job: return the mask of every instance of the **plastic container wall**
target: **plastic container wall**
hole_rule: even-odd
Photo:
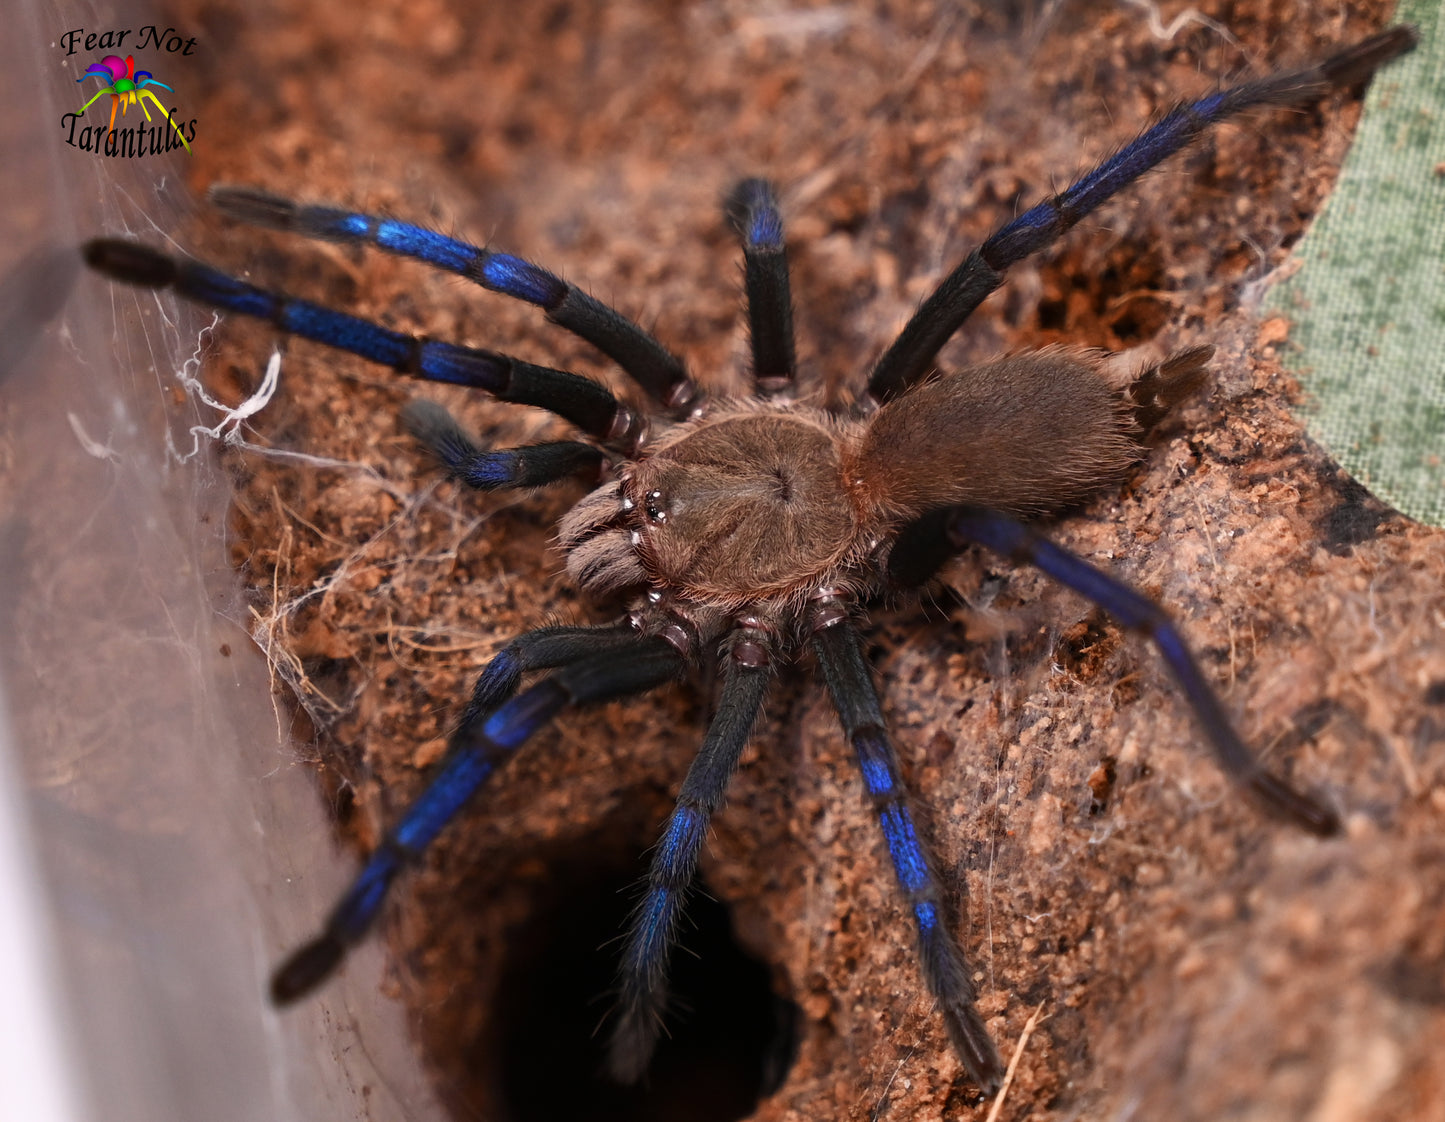
[[[266,977],[282,948],[321,918],[351,864],[334,849],[311,778],[285,737],[286,701],[272,696],[267,669],[248,636],[226,541],[227,490],[212,437],[192,432],[220,419],[189,386],[211,317],[156,294],[123,289],[84,272],[76,248],[87,236],[131,234],[164,246],[190,207],[184,155],[124,161],[68,146],[61,116],[80,107],[81,54],[67,56],[60,39],[69,29],[137,28],[157,21],[143,8],[47,4],[15,12],[0,124],[0,427],[0,613],[5,726],[0,731],[0,988],[0,1116],[38,1122],[339,1122],[438,1118],[406,1039],[399,1011],[378,994],[379,948],[368,948],[320,999],[279,1015],[264,1002]]]

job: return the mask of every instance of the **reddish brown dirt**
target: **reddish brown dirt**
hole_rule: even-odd
[[[946,354],[954,361],[1062,339],[1110,348],[1216,343],[1215,388],[1185,411],[1125,488],[1058,526],[1057,537],[1157,597],[1176,614],[1251,743],[1304,784],[1325,789],[1348,813],[1348,836],[1323,843],[1263,818],[1220,778],[1153,653],[1043,578],[990,561],[960,563],[929,609],[877,613],[870,643],[902,757],[950,885],[967,898],[961,937],[980,973],[982,1008],[1007,1056],[1037,1009],[1001,1118],[1438,1119],[1445,954],[1445,555],[1441,538],[1361,498],[1287,413],[1297,388],[1275,362],[1283,325],[1255,322],[1248,287],[1279,266],[1328,191],[1359,109],[1344,96],[1226,126],[1012,276]],[[382,2],[359,5],[211,0],[176,7],[214,45],[193,185],[229,180],[417,219],[535,257],[654,328],[713,387],[742,384],[737,255],[720,216],[720,194],[742,174],[765,173],[782,184],[805,374],[845,396],[933,282],[993,226],[1105,155],[1176,98],[1206,92],[1218,77],[1307,61],[1382,25],[1386,4],[1259,0],[1199,3],[1238,43],[1196,22],[1163,41],[1127,3],[840,5]],[[256,422],[255,442],[335,460],[336,468],[236,455],[235,558],[254,590],[263,640],[313,725],[319,773],[348,837],[364,850],[424,782],[458,701],[488,655],[515,633],[551,618],[600,619],[560,578],[551,529],[577,490],[479,498],[433,480],[395,415],[415,392],[445,401],[489,441],[508,446],[562,431],[546,416],[407,381],[296,341],[288,345],[280,396]],[[984,1118],[926,998],[882,844],[825,698],[806,673],[778,689],[717,825],[704,873],[747,944],[801,1011],[797,1061],[758,1119]],[[403,892],[385,929],[419,1044],[459,1118],[504,1118],[495,998],[516,931],[579,849],[638,862],[700,736],[706,704],[692,685],[565,719],[518,758]],[[620,383],[604,361],[529,310],[391,258],[205,224],[188,246],[257,279],[415,331],[494,347]],[[257,384],[274,332],[232,322],[211,364],[212,383],[237,399]]]

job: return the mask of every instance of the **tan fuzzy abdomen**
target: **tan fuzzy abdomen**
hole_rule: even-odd
[[[943,505],[973,504],[1023,516],[1047,514],[1081,502],[1105,486],[1116,483],[1138,454],[1137,428],[1129,398],[1106,379],[1101,369],[1102,353],[1078,349],[1052,348],[1013,356],[940,376],[884,406],[872,420],[849,467],[848,478],[862,504],[891,518],[910,517]]]

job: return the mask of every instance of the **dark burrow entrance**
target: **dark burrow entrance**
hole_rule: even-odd
[[[671,969],[673,1002],[668,1027],[643,1085],[620,1087],[604,1075],[606,1025],[622,931],[638,889],[639,866],[580,861],[555,866],[546,897],[538,900],[528,921],[512,935],[495,1009],[504,1098],[514,1122],[647,1122],[685,1118],[699,1122],[731,1122],[751,1115],[760,1099],[780,1086],[796,1054],[796,1006],[773,993],[769,969],[735,942],[727,908],[700,887],[689,900],[682,938]]]

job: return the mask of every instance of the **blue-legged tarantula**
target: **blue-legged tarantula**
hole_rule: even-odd
[[[1057,513],[1117,483],[1140,454],[1140,441],[1180,400],[1203,385],[1211,347],[1191,347],[1122,380],[1096,351],[1055,347],[949,372],[934,372],[936,354],[1016,262],[1051,243],[1108,198],[1221,120],[1253,106],[1292,105],[1364,79],[1417,42],[1414,30],[1397,26],[1308,68],[1231,87],[1175,109],[1096,169],[1000,228],[943,280],[876,364],[856,405],[844,414],[797,402],[791,304],[781,217],[770,185],[753,178],[732,191],[727,212],[743,243],[755,397],[709,400],[668,350],[630,320],[535,264],[396,221],[230,187],[212,191],[214,204],[237,219],[320,238],[369,244],[458,273],[492,290],[531,303],[614,360],[665,412],[656,429],[599,383],[499,353],[420,339],[276,293],[127,241],[95,240],[84,248],[89,265],[113,277],[246,315],[422,378],[480,388],[503,400],[543,407],[571,422],[585,438],[500,451],[483,449],[437,406],[417,402],[404,415],[409,428],[459,480],[479,489],[539,487],[578,474],[602,481],[560,523],[568,573],[588,592],[629,597],[626,620],[606,627],[545,627],[519,636],[488,663],[454,732],[438,776],[382,842],[315,938],[279,967],[271,989],[277,1002],[291,1002],[325,979],[376,919],[389,888],[507,757],[564,708],[643,691],[680,677],[703,653],[716,651],[724,667],[716,711],[653,857],[648,885],[626,932],[610,1046],[613,1075],[633,1081],[645,1070],[661,1029],[674,934],[712,813],[719,807],[777,664],[812,650],[856,756],[917,932],[922,969],[970,1075],[986,1093],[999,1087],[1004,1069],[981,1016],[939,884],[916,833],[858,631],[862,608],[882,593],[923,585],[948,557],[976,543],[1037,566],[1154,640],[1222,767],[1268,809],[1320,835],[1338,830],[1336,812],[1263,769],[1241,742],[1177,632],[1160,607],[1040,536],[1021,521]],[[524,672],[556,671],[520,691]]]

